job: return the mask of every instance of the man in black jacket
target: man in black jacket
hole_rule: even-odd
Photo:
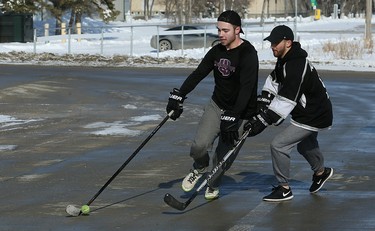
[[[209,165],[210,158],[209,153],[216,139],[220,136],[213,158],[213,164],[214,166],[223,159],[224,155],[228,152],[243,131],[243,127],[248,118],[256,114],[257,102],[258,66],[258,59],[257,52],[251,43],[241,38],[239,33],[243,33],[241,26],[241,18],[235,11],[229,10],[220,14],[217,21],[217,25],[218,33],[221,43],[211,48],[196,69],[188,76],[179,89],[175,88],[170,94],[168,104],[166,109],[168,113],[173,110],[175,110],[170,119],[177,120],[183,111],[182,105],[187,96],[198,84],[202,80],[213,70],[215,84],[213,93],[209,103],[205,107],[204,112],[200,120],[195,138],[191,146],[190,155],[194,159],[193,167],[190,172],[184,179],[182,183],[182,190],[187,191],[192,190]],[[205,197],[208,201],[219,197],[219,184],[223,174],[230,166],[239,151],[237,150],[215,176],[211,181],[205,192]]]
[[[299,42],[293,42],[294,38],[292,30],[283,24],[274,28],[269,36],[264,39],[270,41],[273,54],[278,59],[274,69],[267,78],[263,87],[262,93],[258,98],[258,114],[248,121],[244,128],[250,130],[249,136],[254,136],[260,133],[269,125],[278,125],[283,122],[290,113],[291,117],[291,125],[275,137],[271,143],[271,153],[274,173],[279,184],[271,193],[262,199],[266,201],[280,201],[289,200],[293,198],[292,192],[289,186],[290,170],[290,153],[296,145],[298,151],[308,162],[314,172],[313,177],[313,182],[310,188],[310,192],[314,193],[321,189],[326,180],[330,178],[333,174],[333,169],[324,167],[324,159],[319,147],[317,139],[318,131],[330,128],[333,120],[332,107],[329,96],[323,83],[316,70],[307,59],[307,52],[302,49]]]

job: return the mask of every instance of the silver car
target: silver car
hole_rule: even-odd
[[[177,26],[166,30],[159,34],[159,39],[157,42],[157,35],[153,35],[150,42],[151,47],[160,51],[197,48],[210,47],[220,43],[220,40],[217,34],[211,33],[207,33],[205,28],[200,26],[190,25],[184,25],[182,26]]]

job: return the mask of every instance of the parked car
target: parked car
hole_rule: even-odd
[[[185,25],[183,26],[178,26],[170,28],[166,30],[159,34],[159,39],[157,42],[157,35],[153,35],[150,42],[151,47],[160,51],[175,50],[182,49],[200,48],[204,47],[205,41],[204,39],[206,38],[206,47],[211,47],[221,42],[217,34],[211,33],[206,32],[205,28],[201,26],[191,25]],[[182,33],[183,35],[183,41],[182,38]]]

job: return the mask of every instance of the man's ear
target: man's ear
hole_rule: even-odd
[[[240,33],[241,27],[240,26],[236,26],[235,29],[235,35],[239,35]]]
[[[293,42],[292,40],[286,40],[286,44],[287,48],[290,48],[292,46]]]

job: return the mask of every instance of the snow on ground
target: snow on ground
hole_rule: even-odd
[[[13,150],[17,148],[17,145],[0,145],[0,153],[2,151],[6,151]]]
[[[113,22],[108,24],[85,17],[82,28],[84,35],[71,35],[71,41],[65,36],[66,41],[62,42],[62,36],[52,36],[46,37],[42,36],[44,23],[39,21],[34,23],[38,36],[36,43],[0,43],[0,63],[32,64],[47,65],[131,66],[182,67],[193,67],[197,65],[209,48],[203,48],[158,52],[150,46],[151,36],[165,29],[170,23],[162,19],[153,19],[148,21],[138,20],[132,20],[128,22]],[[309,17],[297,19],[297,38],[309,54],[309,58],[318,69],[366,71],[375,71],[375,49],[364,49],[365,20],[361,18],[349,18],[333,19],[324,17],[316,21]],[[259,19],[247,19],[243,21],[245,34],[241,36],[248,40],[254,45],[258,52],[261,68],[272,68],[275,60],[269,47],[269,42],[263,40],[270,32],[275,25],[285,24],[294,29],[295,25],[293,18],[269,18],[263,27],[259,26]],[[323,45],[329,43],[335,44],[343,42],[347,43],[347,47],[350,57],[341,57],[333,52],[327,53],[322,50]],[[204,19],[199,22],[209,25],[207,31],[216,33],[215,23],[217,19]],[[103,33],[103,40],[99,40]],[[159,27],[155,25],[165,25]]]
[[[25,124],[31,123],[36,121],[40,121],[37,119],[23,120],[7,115],[0,115],[0,128],[2,131],[9,130],[13,130],[23,126]]]
[[[142,133],[140,130],[137,130],[133,128],[135,127],[142,124],[142,122],[153,121],[157,121],[161,119],[161,115],[148,115],[144,116],[136,116],[129,119],[133,122],[124,123],[123,121],[117,121],[109,123],[105,122],[95,122],[87,125],[83,128],[94,130],[95,131],[90,131],[90,135],[91,134],[99,136],[114,135],[119,136],[117,135],[130,136],[136,136]]]

